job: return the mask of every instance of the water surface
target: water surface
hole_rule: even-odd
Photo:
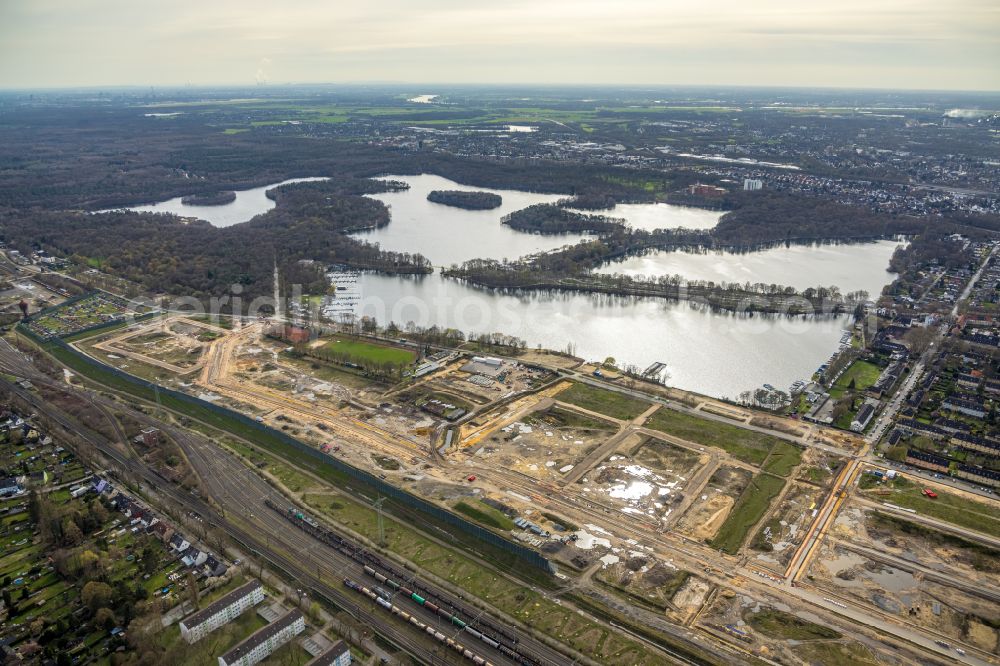
[[[691,207],[680,206],[663,203],[652,203],[650,204],[617,204],[613,209],[605,211],[577,211],[584,213],[594,213],[616,218],[623,218],[629,226],[635,229],[651,231],[658,229],[681,228],[699,230],[714,229],[724,212],[712,211]]]
[[[577,356],[600,361],[611,355],[620,363],[645,367],[657,361],[667,364],[669,384],[710,395],[737,398],[740,392],[769,384],[786,389],[795,380],[807,378],[834,350],[850,321],[847,316],[790,317],[782,316],[751,316],[701,310],[685,302],[552,292],[498,293],[434,275],[414,277],[401,277],[365,274],[359,278],[360,305],[358,314],[374,316],[381,322],[393,321],[402,327],[410,321],[422,326],[454,327],[466,332],[502,332],[522,338],[530,345],[566,351],[570,344]]]
[[[579,234],[540,235],[521,232],[501,224],[501,217],[535,204],[556,202],[565,196],[465,186],[437,175],[424,174],[416,176],[387,176],[388,179],[406,182],[411,186],[408,190],[369,195],[390,207],[391,221],[386,227],[354,234],[360,239],[380,244],[383,249],[405,252],[417,252],[428,258],[437,266],[447,266],[475,258],[515,259],[535,252],[552,250],[567,244],[577,243],[586,236]],[[503,202],[501,206],[491,210],[473,211],[427,201],[427,194],[434,190],[483,191],[501,195]]]
[[[257,188],[236,191],[236,199],[230,203],[219,205],[190,205],[182,203],[183,196],[157,203],[130,207],[126,209],[140,212],[169,213],[184,217],[193,217],[207,221],[215,227],[227,227],[248,221],[257,215],[268,211],[275,207],[275,202],[266,197],[266,191],[282,185],[300,182],[327,180],[321,177],[291,179]]]
[[[718,252],[694,253],[679,251],[659,251],[607,264],[597,269],[599,273],[639,276],[680,275],[687,279],[720,282],[779,284],[802,290],[811,287],[838,286],[843,294],[864,289],[873,298],[896,277],[888,269],[890,258],[901,242],[884,240],[872,243],[829,245],[804,245],[782,246],[751,253]]]

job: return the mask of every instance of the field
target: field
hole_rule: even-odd
[[[793,483],[766,520],[759,525],[753,538],[749,545],[753,550],[760,551],[761,555],[756,558],[759,565],[765,568],[785,567],[803,538],[812,519],[812,511],[821,498],[821,491],[814,486],[802,483]]]
[[[765,461],[761,469],[766,472],[779,476],[786,477],[790,475],[792,471],[801,461],[803,450],[799,447],[784,441],[778,441]]]
[[[767,609],[756,612],[749,612],[744,615],[747,622],[753,629],[770,637],[797,640],[836,639],[842,637],[839,632],[817,624],[803,620],[794,615],[775,609]]]
[[[918,553],[921,562],[932,566],[951,567],[966,567],[976,572],[991,574],[1000,574],[1000,550],[961,537],[950,533],[937,530],[896,516],[875,511],[866,512],[865,526],[867,539],[889,551],[892,547],[887,542],[894,544],[904,543],[909,553]]]
[[[557,394],[556,399],[560,401],[576,405],[587,410],[603,414],[621,420],[632,420],[648,409],[651,405],[646,401],[634,398],[612,391],[603,389],[580,383],[573,383],[570,387]]]
[[[880,367],[867,361],[857,360],[841,375],[831,388],[830,395],[835,399],[840,398],[850,387],[852,380],[855,385],[853,390],[862,391],[870,387],[876,382],[882,371]]]
[[[784,489],[785,481],[772,475],[763,473],[756,476],[737,501],[732,511],[710,544],[730,554],[736,554],[748,533],[769,508],[771,501]]]
[[[554,406],[544,411],[536,412],[524,418],[524,422],[530,425],[547,428],[589,430],[601,432],[610,432],[615,429],[611,422],[601,420],[579,413]]]
[[[864,646],[855,642],[845,643],[826,641],[803,643],[793,648],[794,652],[809,663],[814,664],[836,664],[840,666],[878,666],[882,663]]]
[[[701,418],[667,408],[661,408],[646,421],[645,427],[657,430],[694,443],[723,449],[737,459],[760,466],[777,444],[784,444],[784,440],[768,435],[713,420]],[[782,462],[778,467],[782,468],[788,463]]]
[[[379,364],[410,365],[415,359],[415,354],[411,351],[395,347],[380,345],[345,336],[340,336],[326,342],[323,346],[324,350],[340,354],[344,354],[359,363],[367,362]]]
[[[500,511],[477,501],[472,503],[461,501],[454,506],[456,511],[465,515],[473,520],[486,526],[506,531],[514,529],[514,524],[512,520]]]
[[[939,487],[934,488],[938,496],[935,500],[922,496],[922,485],[917,485],[904,478],[898,477],[885,487],[891,488],[891,494],[877,497],[877,501],[891,503],[916,510],[918,514],[924,515],[996,537],[1000,537],[1000,508],[991,503],[979,502],[943,490]]]
[[[731,513],[737,501],[749,485],[752,477],[750,470],[722,465],[712,475],[700,496],[696,496],[688,509],[680,517],[677,523],[677,529],[694,540],[708,542],[714,538]]]

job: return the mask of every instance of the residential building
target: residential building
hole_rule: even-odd
[[[180,553],[190,547],[190,542],[187,541],[181,533],[175,531],[175,534],[170,538],[169,545],[175,552]]]
[[[941,405],[942,408],[977,418],[985,418],[987,411],[984,405],[980,402],[976,400],[966,400],[953,397],[948,397]]]
[[[263,601],[264,597],[263,588],[258,580],[254,580],[232,591],[203,609],[182,620],[179,626],[183,638],[189,643],[196,642],[209,633],[233,620],[248,609]]]
[[[207,561],[208,555],[206,551],[191,547],[187,550],[181,560],[184,565],[190,567],[195,566],[199,566]]]
[[[1000,488],[1000,471],[986,469],[981,467],[959,464],[955,475],[974,483],[978,483],[996,488]]]
[[[22,490],[15,477],[2,477],[0,480],[0,496],[10,496],[18,494]]]
[[[763,189],[763,181],[759,179],[744,179],[743,184],[743,189],[746,191],[757,191]]]
[[[306,666],[350,666],[352,659],[349,648],[344,641],[338,639],[330,648],[307,663]]]
[[[988,455],[996,458],[1000,458],[1000,441],[993,440],[988,438],[979,437],[966,433],[957,433],[951,438],[950,443],[964,449]]]
[[[949,470],[950,461],[946,458],[931,454],[913,450],[907,450],[906,463],[921,468],[947,474]]]
[[[263,660],[284,644],[305,630],[304,616],[298,609],[291,611],[279,619],[256,632],[239,644],[218,658],[218,666],[251,666]]]
[[[875,408],[871,403],[865,402],[857,413],[851,423],[850,428],[856,432],[861,432],[867,427],[875,413]]]

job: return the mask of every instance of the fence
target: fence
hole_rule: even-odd
[[[44,339],[26,327],[18,325],[19,329],[39,344],[59,353],[54,354],[61,359],[85,365],[102,373],[110,374],[130,387],[132,393],[147,400],[176,401],[186,406],[185,412],[192,417],[224,429],[226,420],[233,421],[259,435],[254,441],[266,447],[268,440],[279,446],[289,447],[298,459],[304,458],[322,466],[327,466],[338,472],[372,487],[376,492],[395,499],[433,518],[458,529],[494,547],[517,557],[534,567],[551,572],[556,571],[552,563],[537,552],[519,544],[382,480],[370,473],[324,453],[282,432],[257,421],[243,414],[188,394],[154,384],[101,362],[79,351],[61,339]]]

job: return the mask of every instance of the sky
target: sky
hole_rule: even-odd
[[[965,90],[1000,90],[1000,0],[987,0],[285,0],[0,0],[0,88],[76,86],[364,82],[518,84],[736,85]]]

